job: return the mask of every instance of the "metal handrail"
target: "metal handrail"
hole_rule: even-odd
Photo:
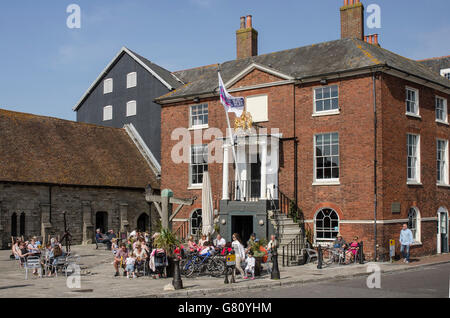
[[[261,196],[261,180],[244,180],[236,181],[234,180],[229,182],[229,187],[230,199],[238,201],[258,201]]]
[[[184,221],[174,232],[175,236],[180,240],[185,240],[189,235],[189,221]]]

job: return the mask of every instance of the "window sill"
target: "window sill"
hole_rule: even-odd
[[[447,122],[440,120],[436,120],[436,123],[441,124],[448,126],[450,125],[449,122]]]
[[[410,245],[410,246],[414,247],[415,246],[422,246],[422,242],[415,242]]]
[[[312,117],[316,117],[329,116],[338,115],[340,114],[340,110],[334,110],[332,111],[315,112],[312,115]]]
[[[202,190],[203,185],[201,184],[199,185],[192,185],[187,188],[189,190]]]
[[[409,113],[407,111],[406,116],[407,116],[420,119],[422,118],[419,114]]]
[[[209,125],[207,124],[205,125],[193,126],[188,129],[190,131],[198,130],[207,129],[209,128]]]
[[[311,184],[314,186],[336,186],[341,184],[339,180],[335,181],[316,181]]]
[[[408,181],[407,184],[409,186],[422,186],[424,185],[420,182],[414,181]]]
[[[438,184],[440,183],[436,184],[438,186],[436,187],[450,188],[450,184]]]

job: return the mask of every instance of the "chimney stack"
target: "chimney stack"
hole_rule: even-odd
[[[375,45],[380,46],[378,38],[378,34],[371,34],[373,35],[369,35],[364,37],[364,41],[370,44],[371,44]]]
[[[258,33],[252,26],[252,16],[248,15],[247,17],[240,17],[240,29],[236,31],[237,53],[237,59],[245,58],[258,55]]]
[[[350,38],[356,38],[364,41],[364,7],[360,0],[344,0],[344,6],[340,8],[341,16],[341,39]]]

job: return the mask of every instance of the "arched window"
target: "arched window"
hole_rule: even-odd
[[[315,218],[315,232],[317,240],[334,240],[339,232],[339,217],[336,211],[329,208],[325,208],[318,211]]]
[[[25,223],[25,214],[23,211],[20,216],[20,225],[19,234],[20,236],[24,236],[25,234],[25,228],[26,230]]]
[[[408,212],[408,228],[412,231],[413,237],[415,242],[420,242],[421,232],[421,226],[420,213],[418,209],[414,207],[411,207]]]
[[[198,209],[194,211],[191,216],[190,221],[191,234],[196,236],[199,231],[201,232],[202,224],[202,210],[200,209]]]
[[[11,217],[11,236],[16,237],[17,235],[17,214],[14,212]]]

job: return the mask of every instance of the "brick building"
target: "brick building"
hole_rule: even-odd
[[[448,252],[448,212],[450,208],[449,159],[450,128],[448,122],[447,102],[450,97],[450,81],[421,63],[400,56],[381,47],[377,35],[364,35],[364,6],[358,1],[346,1],[341,9],[341,39],[263,55],[257,55],[257,32],[253,29],[250,16],[241,19],[241,26],[237,33],[237,60],[173,73],[187,85],[156,99],[161,106],[162,188],[170,188],[179,197],[201,197],[202,172],[207,170],[210,174],[220,232],[230,241],[232,232],[240,232],[244,237],[255,231],[259,237],[266,237],[277,229],[269,219],[275,204],[278,211],[282,202],[294,202],[303,213],[304,221],[314,243],[326,244],[331,242],[340,231],[347,241],[356,235],[364,242],[366,258],[373,258],[376,243],[380,246],[379,254],[388,249],[389,239],[398,239],[401,223],[408,223],[413,229],[416,243],[412,249],[412,255]],[[219,69],[229,93],[246,98],[246,107],[257,126],[256,133],[240,135],[235,139],[237,164],[232,164],[231,140],[224,137],[227,125],[224,110],[219,100],[217,73]],[[182,209],[177,220],[179,229],[189,228],[194,234],[200,221],[201,201],[196,206]],[[189,129],[191,147],[183,148],[188,161],[174,163],[173,154],[179,150],[179,136],[172,136],[176,128]],[[219,128],[222,136],[211,136],[208,129],[214,127]],[[219,151],[223,161],[210,162]],[[294,237],[285,233],[284,244]],[[232,122],[235,114],[229,114]]]
[[[158,172],[147,155],[142,141],[138,140],[134,127],[128,126],[122,129],[99,126],[28,114],[0,110],[0,248],[7,248],[12,236],[23,236],[27,238],[32,236],[45,237],[64,234],[64,219],[63,212],[66,211],[67,226],[75,244],[92,242],[96,227],[104,231],[112,229],[117,232],[137,228],[144,230],[156,229],[157,211],[145,201],[145,192],[148,185],[155,189],[159,189]]]

